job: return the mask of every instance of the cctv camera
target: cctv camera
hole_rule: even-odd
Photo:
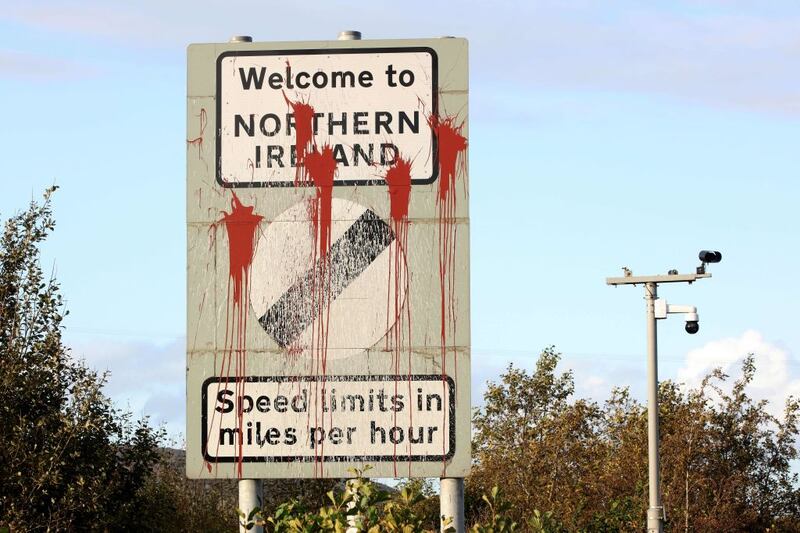
[[[722,260],[722,255],[720,252],[716,251],[703,250],[699,252],[699,258],[701,262],[706,263],[718,263]]]
[[[687,312],[685,318],[686,322],[685,329],[687,333],[692,334],[696,334],[699,330],[699,315],[695,312]]]
[[[688,334],[696,334],[699,330],[699,316],[695,306],[668,304],[663,298],[657,298],[654,303],[653,315],[655,319],[666,319],[668,314],[673,313],[680,313],[685,314],[685,319],[686,323],[685,328]]]

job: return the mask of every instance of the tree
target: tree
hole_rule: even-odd
[[[62,321],[66,313],[56,280],[43,276],[39,261],[39,247],[54,228],[50,199],[55,187],[47,191],[42,202],[32,202],[27,210],[7,219],[0,244],[0,428],[0,523],[15,531],[58,530],[134,530],[139,518],[135,512],[140,492],[158,456],[157,446],[161,433],[150,428],[146,420],[133,420],[129,414],[116,411],[101,390],[106,379],[72,357],[62,341]]]
[[[615,388],[604,406],[582,399],[573,399],[574,387],[571,371],[557,375],[555,370],[561,356],[551,347],[543,351],[532,374],[510,366],[498,384],[491,383],[485,395],[485,406],[474,413],[474,445],[476,464],[467,483],[468,513],[474,518],[486,518],[487,508],[477,496],[495,485],[502,486],[511,504],[507,513],[521,524],[537,509],[539,523],[546,517],[549,531],[637,531],[643,529],[647,504],[647,415],[645,406],[632,399],[627,388]],[[745,359],[741,375],[726,392],[727,375],[718,370],[708,375],[699,387],[692,390],[670,381],[660,383],[662,490],[668,531],[800,531],[800,490],[790,462],[798,458],[796,443],[800,402],[789,397],[782,420],[769,415],[766,402],[752,400],[746,391],[756,372],[754,355]]]
[[[787,400],[783,421],[769,414],[766,401],[755,401],[747,395],[746,388],[756,375],[755,357],[751,354],[743,361],[741,377],[734,381],[729,392],[721,386],[730,378],[718,369],[707,376],[699,388],[685,394],[673,383],[665,383],[660,391],[663,426],[661,447],[669,451],[661,473],[665,479],[664,501],[666,508],[685,531],[691,528],[710,531],[752,531],[769,529],[795,531],[800,527],[800,492],[797,488],[797,475],[792,473],[790,462],[797,458],[798,415],[800,405],[794,397]]]
[[[479,494],[489,493],[494,485],[501,486],[513,505],[510,512],[516,521],[524,524],[526,513],[535,509],[550,511],[570,528],[587,523],[596,508],[592,502],[604,501],[605,487],[599,483],[599,458],[605,448],[600,429],[603,418],[602,410],[596,403],[583,400],[569,401],[574,392],[573,376],[570,371],[557,376],[555,372],[560,356],[552,347],[542,352],[532,375],[510,365],[499,384],[490,383],[485,396],[485,408],[476,411],[473,418],[474,436],[473,448],[477,464],[467,483],[476,516],[484,518]]]

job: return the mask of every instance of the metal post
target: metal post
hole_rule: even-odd
[[[657,284],[653,282],[646,282],[645,287],[645,293],[647,320],[648,370],[648,472],[649,506],[647,514],[647,527],[649,533],[663,533],[663,508],[661,503],[660,482],[659,427],[658,386],[657,350],[657,327],[654,309],[654,304],[657,297]]]
[[[444,530],[444,518],[451,518],[452,520],[448,526],[454,528],[456,533],[463,533],[467,530],[465,529],[464,506],[464,478],[440,478],[440,516],[443,517],[442,522],[442,530]]]
[[[250,512],[255,508],[260,508],[263,503],[263,487],[262,480],[244,479],[238,481],[239,508],[245,515],[244,519],[240,522],[239,533],[263,533],[263,527],[259,526],[255,526],[249,530],[240,524],[242,522],[246,523]]]

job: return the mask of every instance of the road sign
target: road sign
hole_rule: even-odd
[[[190,45],[188,53],[187,136],[187,475],[193,478],[342,477],[351,466],[373,465],[375,476],[464,477],[470,465],[469,240],[467,150],[467,42],[462,39],[444,38],[407,41],[335,41],[292,43],[238,43]]]
[[[331,283],[326,292],[327,301],[316,297],[314,283],[323,278],[321,258],[313,259],[314,231],[308,215],[308,204],[303,202],[296,204],[280,215],[265,230],[257,245],[253,266],[256,272],[269,272],[269,275],[252,279],[250,295],[251,306],[263,328],[281,348],[289,349],[293,346],[310,346],[315,328],[308,327],[323,310],[319,306],[325,304],[328,358],[354,355],[375,344],[387,334],[387,324],[395,320],[393,305],[387,305],[387,289],[390,285],[392,272],[387,266],[393,249],[398,250],[392,228],[372,210],[341,198],[332,198],[331,246],[325,262]],[[405,299],[405,291],[398,294],[401,309]],[[405,252],[399,249],[402,261]]]

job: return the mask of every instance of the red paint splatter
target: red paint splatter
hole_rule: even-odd
[[[187,139],[187,148],[190,146],[196,146],[198,149],[198,157],[201,157],[202,148],[203,148],[204,133],[207,123],[207,114],[205,108],[201,108],[200,112],[198,116],[200,121],[200,131],[199,136],[193,139]]]
[[[320,258],[325,260],[330,246],[331,228],[332,191],[337,165],[333,155],[332,146],[324,145],[320,151],[314,150],[306,154],[304,164],[305,169],[311,181],[315,185],[317,194],[317,207],[314,225],[318,240]]]
[[[386,171],[385,180],[388,186],[390,198],[390,216],[394,222],[398,222],[407,221],[411,183],[411,161],[398,155],[394,164]]]
[[[249,286],[249,271],[252,263],[255,247],[255,237],[259,223],[263,220],[262,216],[254,214],[254,206],[244,206],[232,190],[233,197],[232,202],[232,209],[230,213],[223,212],[223,219],[221,220],[225,225],[229,243],[229,262],[230,266],[229,273],[233,286],[233,305],[241,308],[242,294]]]
[[[315,185],[316,196],[309,204],[309,217],[312,223],[313,237],[313,249],[311,255],[311,267],[313,274],[311,293],[312,308],[317,312],[311,326],[311,373],[323,378],[314,380],[315,394],[314,423],[318,428],[322,411],[318,401],[320,394],[325,395],[326,387],[328,332],[330,301],[330,271],[326,262],[330,246],[332,210],[332,190],[336,169],[336,163],[331,146],[325,145],[318,151],[315,141],[313,125],[315,110],[308,102],[290,100],[284,91],[284,99],[293,112],[294,118],[296,165],[295,186]],[[315,475],[323,476],[324,441],[321,446],[314,446],[315,457],[314,468]],[[317,257],[321,258],[320,269],[316,269]],[[290,346],[289,355],[294,351]],[[311,423],[309,410],[309,418],[307,425]]]
[[[443,388],[443,394],[446,398],[446,386],[448,334],[454,342],[456,330],[455,286],[455,262],[457,227],[455,219],[456,211],[456,181],[459,175],[466,175],[466,156],[467,140],[462,133],[464,123],[457,125],[455,117],[441,118],[437,115],[430,115],[428,119],[428,123],[437,142],[438,147],[439,187],[437,202],[439,233],[440,320],[440,324]],[[443,439],[442,446],[443,456],[446,451],[446,444]],[[457,366],[457,360],[455,350],[452,355]],[[447,422],[443,412],[443,425]],[[443,470],[447,463],[443,461]]]
[[[296,168],[295,185],[299,185],[305,182],[305,170],[306,156],[314,145],[314,137],[313,122],[315,110],[308,102],[296,101],[289,100],[284,91],[283,95],[288,106],[292,109],[294,116],[295,141],[296,159]]]
[[[222,219],[215,224],[224,224],[228,240],[229,260],[228,302],[226,308],[226,325],[222,359],[219,375],[225,377],[224,383],[227,388],[233,378],[236,398],[244,395],[247,356],[246,335],[250,279],[250,272],[255,250],[256,234],[263,217],[254,213],[254,207],[244,205],[232,190],[231,213],[222,211]],[[239,434],[238,453],[236,464],[237,475],[241,478],[242,471],[244,431],[243,424],[243,413],[240,405],[236,415],[236,429]],[[214,427],[213,420],[210,427]],[[222,385],[222,379],[218,386]]]
[[[403,338],[401,296],[404,292],[406,296],[405,306],[407,314],[406,320],[407,328],[408,362],[408,397],[411,398],[411,324],[408,268],[404,254],[407,249],[408,233],[408,214],[411,185],[411,161],[398,155],[396,160],[387,171],[384,178],[387,184],[390,198],[390,213],[392,229],[395,235],[394,245],[389,250],[389,261],[390,265],[389,286],[387,293],[387,323],[393,317],[392,323],[387,325],[388,330],[387,341],[392,340],[393,363],[396,377],[400,375],[400,359],[402,354]],[[397,445],[394,443],[394,474],[397,478]],[[413,419],[409,408],[409,427],[413,427]],[[398,396],[399,384],[395,379],[395,395]],[[397,412],[394,412],[394,425],[398,427]],[[409,459],[408,464],[408,475],[411,476],[411,463]],[[390,307],[393,302],[393,313],[390,313]],[[411,451],[409,442],[409,456]]]
[[[322,397],[326,394],[327,357],[330,314],[330,270],[327,260],[331,245],[332,225],[332,193],[337,167],[332,147],[326,144],[318,150],[312,134],[311,121],[314,109],[307,105],[308,113],[305,119],[309,141],[304,140],[304,128],[296,128],[299,162],[302,153],[302,164],[298,163],[298,172],[295,185],[314,184],[316,196],[310,203],[309,213],[313,228],[313,246],[311,266],[314,276],[311,293],[312,304],[317,314],[312,324],[311,347],[313,355],[312,372],[323,379],[315,380],[315,398],[320,398],[320,386]],[[323,475],[324,442],[320,447],[315,447],[315,474]],[[314,422],[318,427],[321,412],[315,407]],[[317,257],[321,268],[316,269]],[[297,115],[297,105],[306,104],[296,104],[294,108]],[[304,147],[301,153],[300,146]]]
[[[312,305],[317,314],[311,326],[312,373],[322,378],[315,380],[315,398],[325,397],[327,390],[326,384],[328,339],[329,335],[331,282],[329,265],[327,261],[331,245],[332,231],[332,195],[337,166],[332,147],[326,144],[319,148],[315,140],[314,129],[315,109],[306,101],[291,101],[284,91],[284,98],[294,115],[296,165],[295,186],[314,185],[316,196],[309,204],[309,217],[312,223],[313,235],[313,250],[311,256],[311,265],[314,275],[311,292]],[[324,442],[315,449],[315,474],[323,475]],[[320,404],[314,411],[314,422],[318,427],[322,413]],[[318,257],[320,268],[316,268]],[[293,351],[290,346],[290,356]]]
[[[465,170],[466,161],[463,156],[467,147],[467,140],[462,134],[463,124],[456,126],[454,117],[439,118],[438,115],[431,115],[427,120],[438,144],[439,180],[439,199],[440,205],[452,197],[451,192],[454,187],[457,174],[459,170]]]

